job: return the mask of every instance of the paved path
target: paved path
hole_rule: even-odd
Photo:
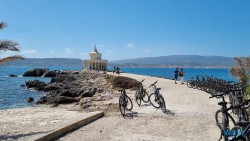
[[[174,141],[213,141],[218,140],[220,133],[219,128],[215,125],[214,112],[220,108],[217,104],[217,99],[209,99],[209,94],[198,90],[188,88],[186,85],[174,84],[174,81],[161,78],[152,77],[129,74],[122,74],[122,75],[140,80],[145,79],[143,85],[148,86],[155,81],[158,80],[157,86],[162,88],[161,93],[165,98],[167,109],[176,114],[174,116],[170,114],[164,114],[161,110],[157,110],[148,104],[143,105],[142,107],[138,107],[134,100],[134,105],[133,112],[135,112],[133,118],[123,118],[120,114],[118,110],[108,114],[104,117],[73,132],[72,132],[57,140],[62,141],[66,141],[70,140],[79,141],[85,140],[92,141],[111,141],[109,140],[118,141],[157,141],[161,140]],[[129,96],[133,98],[133,93]]]

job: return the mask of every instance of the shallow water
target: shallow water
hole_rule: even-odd
[[[46,82],[49,82],[51,78],[33,77],[22,77],[23,73],[28,70],[36,67],[11,67],[1,66],[0,69],[0,109],[17,108],[31,106],[35,106],[35,104],[33,103],[27,103],[26,100],[28,97],[32,97],[36,100],[35,101],[45,94],[45,93],[35,91],[26,89],[26,88],[21,86],[23,83],[24,85],[26,81],[31,80],[38,80]],[[77,68],[65,68],[53,67],[49,69],[52,70],[71,69],[79,69]],[[12,74],[18,75],[18,77],[10,77],[7,75]],[[38,67],[41,68],[43,67]]]
[[[32,97],[36,100],[35,101],[45,94],[45,93],[29,90],[24,87],[19,86],[26,83],[24,82],[30,80],[35,80],[35,79],[46,82],[49,82],[51,78],[31,77],[22,77],[23,73],[28,70],[30,69],[37,68],[44,68],[42,67],[13,67],[1,66],[0,69],[0,109],[17,108],[31,106],[35,106],[35,104],[33,103],[27,103],[26,100],[28,97]],[[229,70],[227,69],[200,69],[188,68],[184,68],[185,76],[185,80],[191,79],[191,77],[198,75],[211,75],[228,80],[236,80],[235,78],[230,76],[229,74]],[[129,73],[152,76],[165,77],[172,79],[174,70],[173,68],[121,68],[121,71],[128,73]],[[79,70],[82,68],[80,67],[51,67],[48,69],[53,70]],[[19,76],[17,77],[8,77],[9,74],[14,74]],[[112,70],[112,66],[107,69]]]

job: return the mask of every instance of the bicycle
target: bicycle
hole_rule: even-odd
[[[149,96],[147,92],[146,93],[146,89],[145,91],[144,88],[142,84],[142,82],[145,80],[143,79],[142,81],[137,83],[137,87],[135,96],[136,102],[138,105],[139,106],[141,106],[141,101],[145,102],[146,104],[149,100]]]
[[[155,81],[154,83],[149,86],[149,87],[153,87],[154,91],[154,92],[149,95],[149,100],[152,106],[156,108],[161,108],[164,113],[166,112],[166,108],[165,101],[163,97],[160,93],[161,88],[157,88],[156,85],[156,83],[159,81]]]
[[[219,128],[221,131],[221,135],[219,140],[221,140],[223,136],[224,138],[225,139],[223,140],[228,141],[228,138],[226,134],[225,135],[225,130],[229,130],[233,127],[235,126],[235,121],[233,117],[228,113],[227,102],[225,100],[224,96],[225,94],[224,93],[220,94],[214,95],[208,98],[214,98],[214,97],[218,98],[222,98],[222,101],[218,102],[218,105],[222,106],[221,107],[221,109],[216,111],[215,116],[216,124]]]
[[[250,122],[245,120],[244,118],[241,118],[231,130],[225,131],[223,132],[227,133],[227,141],[250,141]],[[226,111],[236,109],[247,109],[250,105],[250,99],[244,102],[239,105],[235,106],[231,106],[230,108],[225,109]]]
[[[123,117],[125,117],[126,113],[126,110],[131,111],[133,109],[133,105],[132,100],[128,97],[124,88],[122,88],[118,90],[121,94],[119,98],[119,109]]]

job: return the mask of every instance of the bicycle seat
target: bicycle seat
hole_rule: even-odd
[[[156,88],[156,90],[161,90],[161,88]]]
[[[124,90],[122,89],[117,90],[120,92],[121,92]]]
[[[248,121],[243,120],[241,121],[236,122],[236,125],[243,127],[245,127],[250,124],[250,122]]]

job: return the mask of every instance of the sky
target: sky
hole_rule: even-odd
[[[0,30],[0,40],[8,39],[17,42],[21,50],[20,52],[0,52],[0,57],[16,54],[22,55],[27,58],[72,58],[89,59],[88,53],[93,52],[94,45],[102,55],[102,59],[112,60],[116,60],[147,57],[152,57],[172,55],[189,55],[218,56],[237,57],[250,55],[250,0],[0,0],[0,22],[5,22],[8,26],[4,29]]]

